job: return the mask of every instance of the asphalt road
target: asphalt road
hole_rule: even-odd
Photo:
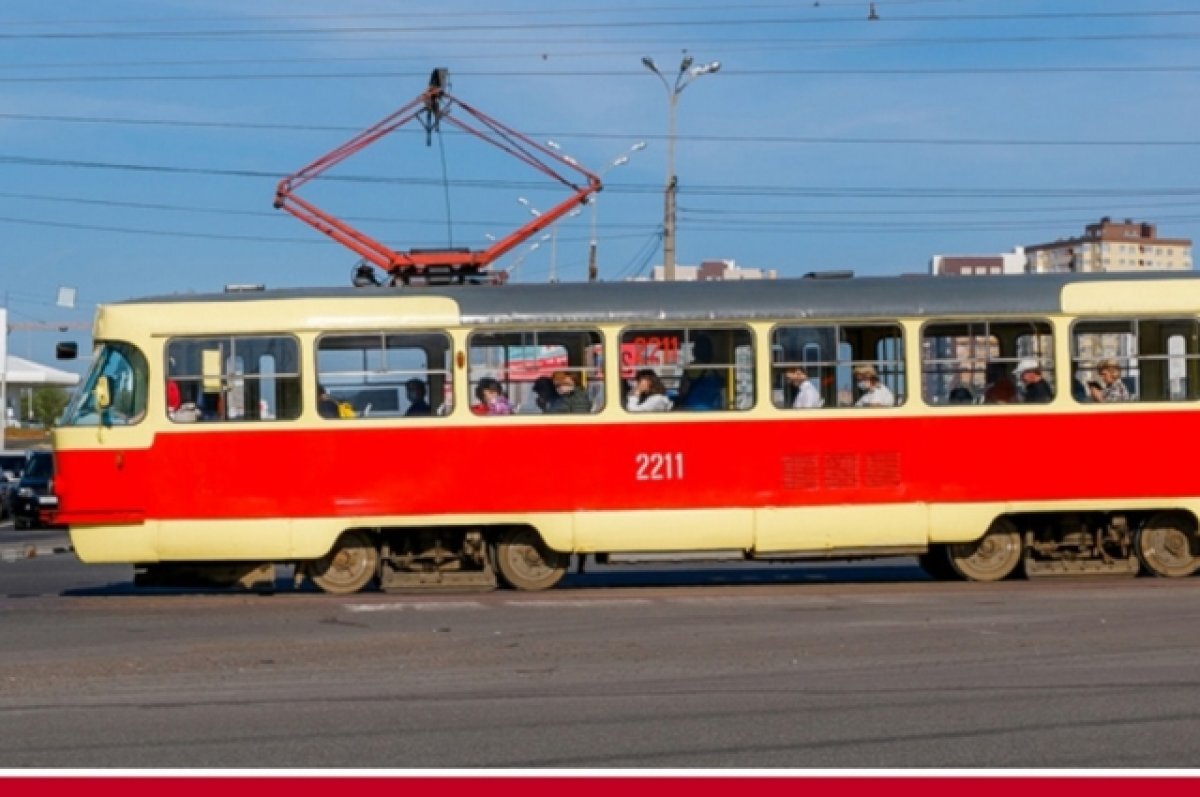
[[[592,571],[547,594],[512,593],[330,596],[290,591],[261,595],[133,590],[129,567],[84,567],[68,554],[0,564],[0,767],[490,767],[555,768],[668,767],[1197,767],[1200,732],[1200,580],[1113,579],[975,585],[930,583],[908,562],[874,565]]]

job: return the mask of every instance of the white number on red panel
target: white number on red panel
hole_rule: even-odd
[[[680,480],[684,478],[684,457],[682,452],[642,452],[635,455],[636,469],[636,480],[643,481],[655,481]]]

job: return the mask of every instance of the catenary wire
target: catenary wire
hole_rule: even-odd
[[[676,134],[676,141],[732,143],[851,145],[990,146],[1069,147],[1189,147],[1200,146],[1200,137],[1189,139],[1024,139],[977,137],[946,138],[936,137],[761,135],[699,134]],[[177,119],[9,113],[0,112],[0,118],[15,121],[126,126],[152,126],[229,130],[302,132],[359,132],[367,125],[321,125],[301,123],[271,123]],[[669,138],[666,134],[581,131],[530,131],[529,136],[571,140],[664,141]],[[414,129],[400,129],[395,134],[414,136],[423,135],[422,131]],[[450,129],[445,135],[458,136],[467,134]]]

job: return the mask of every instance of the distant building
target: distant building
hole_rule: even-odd
[[[1086,225],[1084,236],[1024,247],[1027,254],[1027,271],[1034,273],[1129,271],[1153,270],[1187,270],[1192,268],[1192,240],[1159,238],[1155,224],[1131,221],[1115,222],[1105,216],[1098,223]]]
[[[698,266],[676,266],[676,281],[718,281],[776,279],[778,273],[774,270],[766,270],[755,268],[744,268],[737,266],[733,259],[704,261]],[[649,278],[652,281],[664,281],[664,266],[655,265]]]
[[[1013,252],[990,255],[937,255],[932,258],[930,264],[930,271],[932,275],[965,276],[1016,274],[1024,273],[1026,266],[1026,253],[1022,247],[1016,247]]]

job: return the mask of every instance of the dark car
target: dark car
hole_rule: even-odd
[[[27,457],[26,453],[0,452],[0,520],[6,519],[11,513],[9,506],[10,494],[15,492],[24,468]]]
[[[30,451],[26,460],[23,473],[10,498],[10,507],[16,528],[21,529],[31,528],[41,524],[41,512],[56,508],[57,498],[51,494],[54,471],[52,452],[48,451]]]

